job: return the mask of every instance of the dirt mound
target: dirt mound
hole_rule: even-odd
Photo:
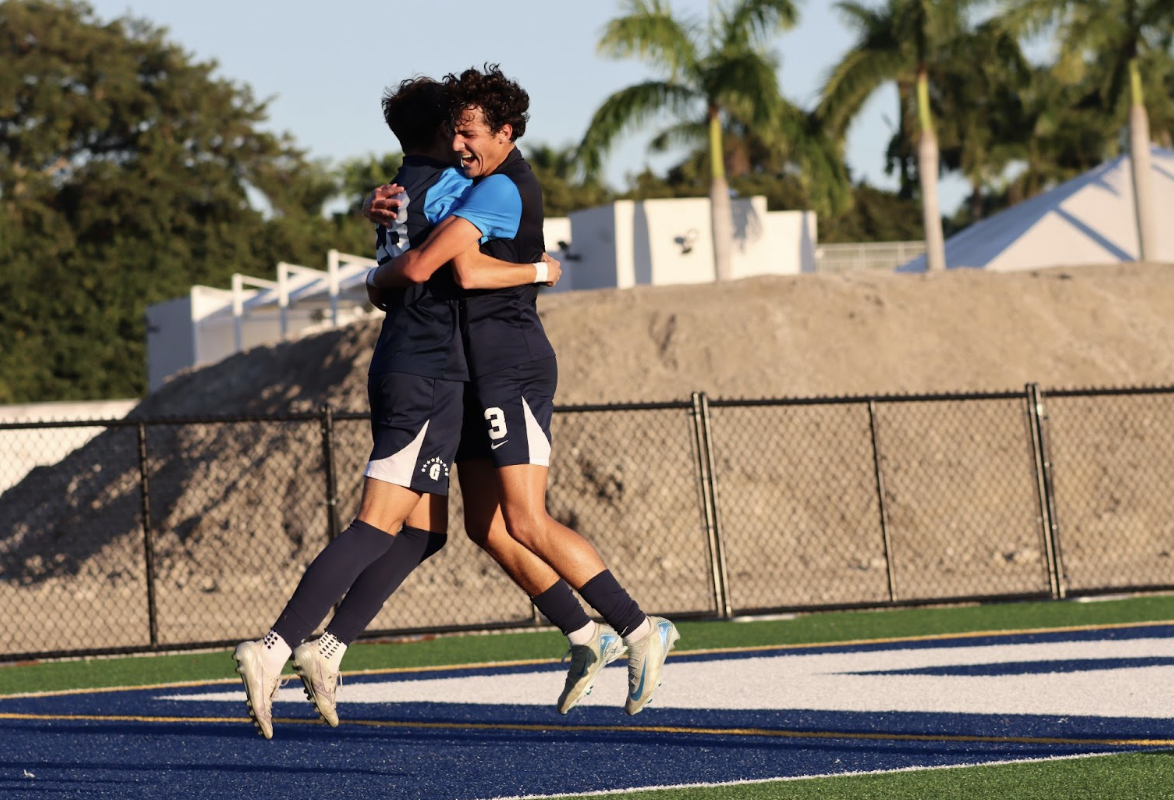
[[[1173,383],[1174,374],[1174,265],[1125,264],[1005,274],[963,269],[925,276],[867,272],[832,275],[752,278],[725,284],[658,287],[571,293],[540,300],[544,322],[560,356],[560,403],[680,399],[697,390],[722,398],[1015,390],[1032,381],[1051,388]]]
[[[1174,264],[1126,264],[1007,273],[963,269],[925,276],[863,271],[839,275],[767,276],[718,284],[584,291],[544,296],[538,301],[546,329],[560,357],[559,404],[681,400],[698,390],[721,398],[1017,390],[1032,381],[1048,389],[1171,384],[1174,374]],[[366,410],[366,371],[379,327],[377,320],[279,345],[259,347],[204,368],[179,374],[141,404],[135,413],[147,416],[312,410],[327,401],[341,410]]]

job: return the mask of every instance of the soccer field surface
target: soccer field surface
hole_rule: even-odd
[[[571,796],[659,789],[649,797],[727,797],[954,796],[983,797],[1164,797],[1174,791],[1168,748],[1174,748],[1174,627],[1160,617],[1174,609],[1169,597],[1111,603],[1051,603],[964,609],[825,615],[776,622],[683,624],[681,647],[666,665],[665,681],[650,707],[633,718],[621,712],[626,676],[622,662],[605,669],[592,695],[567,717],[553,711],[565,667],[552,658],[461,664],[458,651],[537,641],[543,650],[559,639],[542,633],[446,639],[452,654],[436,663],[347,674],[340,699],[341,726],[335,730],[318,723],[295,678],[276,698],[274,740],[258,738],[244,714],[243,693],[235,679],[212,677],[132,688],[68,689],[44,693],[14,692],[17,675],[85,669],[117,668],[118,660],[0,668],[0,723],[4,730],[0,797],[222,797],[258,790],[271,797],[305,797],[329,793],[347,797],[494,798]],[[408,653],[411,645],[355,647],[355,665]],[[226,653],[132,660],[142,665],[178,659],[201,670],[228,660]],[[1057,622],[1057,614],[1076,624],[998,631],[983,626],[992,620]],[[1042,793],[1021,777],[1044,769],[1060,783],[1055,794]],[[861,628],[898,630],[921,623],[924,635],[853,637]],[[986,794],[974,786],[979,774],[997,782]],[[1089,783],[1089,769],[1105,781],[1099,789]],[[1061,791],[1075,773],[1086,776]]]

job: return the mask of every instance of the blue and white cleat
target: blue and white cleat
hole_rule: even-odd
[[[622,640],[613,628],[605,624],[596,623],[596,633],[588,644],[572,646],[569,652],[571,661],[564,689],[558,700],[558,712],[565,715],[578,704],[582,698],[590,693],[600,670],[609,663],[618,659],[626,651]]]
[[[629,691],[625,709],[627,714],[632,715],[639,713],[650,700],[661,681],[661,674],[665,660],[679,638],[679,634],[672,622],[661,617],[648,616],[652,629],[648,635],[636,642],[625,640],[628,651],[628,665]]]

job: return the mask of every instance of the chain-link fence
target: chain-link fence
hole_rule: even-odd
[[[557,408],[547,506],[552,515],[591,540],[615,574],[647,611],[679,617],[716,618],[807,609],[851,608],[1171,589],[1174,543],[1174,388],[1042,392],[1034,384],[1021,393],[716,401],[696,393],[690,402]],[[50,655],[154,651],[229,644],[261,634],[281,610],[309,561],[356,513],[370,439],[366,414],[322,412],[271,418],[157,419],[0,424],[0,477],[10,485],[0,499],[0,660]],[[450,541],[394,594],[370,630],[379,634],[525,627],[543,624],[526,597],[462,532],[459,481],[450,498]],[[103,432],[56,464],[21,475],[4,474],[5,466],[27,460],[13,448],[35,446],[76,427],[99,425]]]

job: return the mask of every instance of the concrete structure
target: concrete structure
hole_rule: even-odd
[[[157,390],[167,377],[186,367],[212,363],[250,347],[296,337],[312,331],[347,324],[368,314],[365,275],[377,263],[374,259],[345,254],[332,249],[327,255],[327,267],[324,271],[285,263],[277,264],[277,280],[272,282],[235,273],[230,290],[194,285],[188,296],[150,306],[147,311],[148,391]]]
[[[1049,191],[1040,194],[966,228],[945,242],[946,268],[972,267],[1001,271],[1036,269],[1057,266],[1095,265],[1137,260],[1139,249],[1132,182],[1130,157],[1124,154]],[[1156,261],[1174,263],[1174,229],[1159,223],[1174,205],[1174,151],[1153,147],[1151,157],[1151,185],[1156,218]],[[924,257],[918,257],[897,268],[902,272],[920,272],[926,269]]]
[[[713,249],[709,198],[681,198],[622,202],[570,213],[571,236],[567,255],[574,260],[564,263],[564,272],[570,274],[572,289],[625,288],[637,285],[657,285],[704,283],[714,281]],[[764,196],[732,200],[735,242],[732,262],[734,278],[765,274],[794,274],[815,272],[816,218],[813,212],[767,212]]]

